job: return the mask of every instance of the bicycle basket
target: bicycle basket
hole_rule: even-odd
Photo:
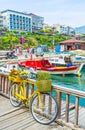
[[[40,92],[44,92],[51,91],[51,88],[52,80],[37,80],[36,83],[37,90]]]
[[[13,82],[21,82],[22,80],[20,76],[18,75],[10,75],[8,76],[9,80],[11,80]]]

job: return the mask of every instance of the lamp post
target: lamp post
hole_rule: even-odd
[[[52,45],[53,47],[52,48],[54,52],[54,45],[55,43],[54,38],[55,34],[54,33],[55,27],[53,27],[52,29],[53,35],[52,33],[53,38]]]
[[[55,35],[53,33],[53,47],[54,45],[54,37]]]

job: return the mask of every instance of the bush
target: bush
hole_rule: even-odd
[[[51,91],[52,87],[51,83],[52,85],[52,80],[50,80],[51,76],[49,72],[40,71],[38,72],[37,73],[38,80],[36,82],[37,90],[40,92],[44,92]]]

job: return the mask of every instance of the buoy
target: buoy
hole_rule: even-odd
[[[82,76],[81,75],[81,73],[78,73],[78,77]]]

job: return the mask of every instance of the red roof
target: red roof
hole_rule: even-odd
[[[38,16],[36,14],[30,13],[28,14],[32,16]]]
[[[85,41],[73,39],[69,39],[71,40],[66,40],[58,43],[85,43]]]

